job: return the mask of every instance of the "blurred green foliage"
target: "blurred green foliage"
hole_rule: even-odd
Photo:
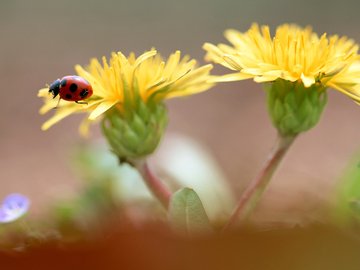
[[[341,222],[339,223],[346,226],[354,226],[358,227],[360,224],[360,153],[357,153],[345,171],[344,176],[342,177],[338,187],[337,186],[338,197],[335,214],[337,222]]]

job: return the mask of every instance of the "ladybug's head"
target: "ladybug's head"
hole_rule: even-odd
[[[58,79],[54,81],[49,87],[49,94],[50,92],[53,96],[54,99],[59,93],[61,84],[61,83],[60,79]]]

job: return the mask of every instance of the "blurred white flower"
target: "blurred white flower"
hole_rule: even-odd
[[[167,180],[161,175],[169,176],[170,180],[175,180],[179,187],[188,187],[194,189],[199,196],[210,220],[215,220],[224,219],[230,216],[232,210],[235,204],[235,198],[222,171],[214,158],[205,147],[195,140],[186,136],[177,134],[171,134],[166,136],[159,149],[152,159],[155,165],[155,169],[158,169],[162,179]]]

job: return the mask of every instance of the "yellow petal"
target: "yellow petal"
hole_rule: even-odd
[[[49,88],[43,88],[39,90],[38,93],[38,97],[47,97],[51,96],[49,93]]]
[[[157,51],[156,50],[152,50],[147,52],[146,52],[139,56],[136,60],[134,65],[134,69],[135,69],[143,62],[149,58],[150,58],[157,54]]]
[[[238,46],[241,41],[241,33],[238,31],[233,29],[229,29],[225,31],[224,35],[229,41],[231,43],[236,46]]]
[[[117,103],[120,102],[116,100],[114,101],[106,101],[102,102],[93,110],[89,116],[89,120],[94,120],[99,116],[108,110]]]
[[[231,69],[236,70],[240,70],[238,71],[242,70],[243,67],[239,64],[235,57],[231,55],[224,55],[223,58],[226,62],[227,63],[230,65]]]
[[[65,107],[57,110],[57,111],[54,116],[49,119],[42,125],[41,129],[45,131],[58,122],[78,110],[75,106],[71,106],[73,107]]]
[[[254,81],[259,83],[268,82],[274,81],[279,78],[276,76],[256,76],[258,77],[254,77]]]
[[[333,89],[337,90],[342,93],[348,96],[353,99],[353,100],[359,104],[360,100],[360,88],[359,90],[351,89],[347,89],[340,86],[336,84],[330,83],[329,82],[328,86],[333,88]]]
[[[40,114],[44,114],[55,108],[58,102],[58,99],[54,100],[50,100],[45,103],[44,104],[40,109],[39,112]]]
[[[89,136],[89,132],[90,124],[95,121],[90,120],[87,118],[85,118],[81,123],[79,127],[79,131],[80,135],[86,138]]]
[[[246,74],[238,72],[237,73],[225,74],[227,75],[219,76],[213,76],[210,80],[209,78],[209,82],[225,82],[238,81],[248,79],[254,77],[254,76],[250,74]]]
[[[305,76],[302,72],[301,77],[301,79],[305,87],[309,87],[315,83],[315,78],[311,76]]]

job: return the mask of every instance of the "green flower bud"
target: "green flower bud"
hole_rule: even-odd
[[[316,83],[309,87],[305,87],[302,82],[299,81],[293,82],[281,79],[278,79],[271,83],[266,87],[267,96],[268,110],[273,124],[282,136],[294,136],[302,132],[309,130],[317,124],[324,108],[327,102],[327,96],[326,89],[321,83]]]
[[[167,110],[163,103],[157,103],[145,104],[142,100],[138,99],[136,106],[132,106],[131,110],[123,110],[115,107],[108,111],[102,121],[102,130],[112,148],[113,152],[118,156],[121,161],[126,161],[131,162],[137,159],[142,158],[154,152],[160,141],[167,125]]]

